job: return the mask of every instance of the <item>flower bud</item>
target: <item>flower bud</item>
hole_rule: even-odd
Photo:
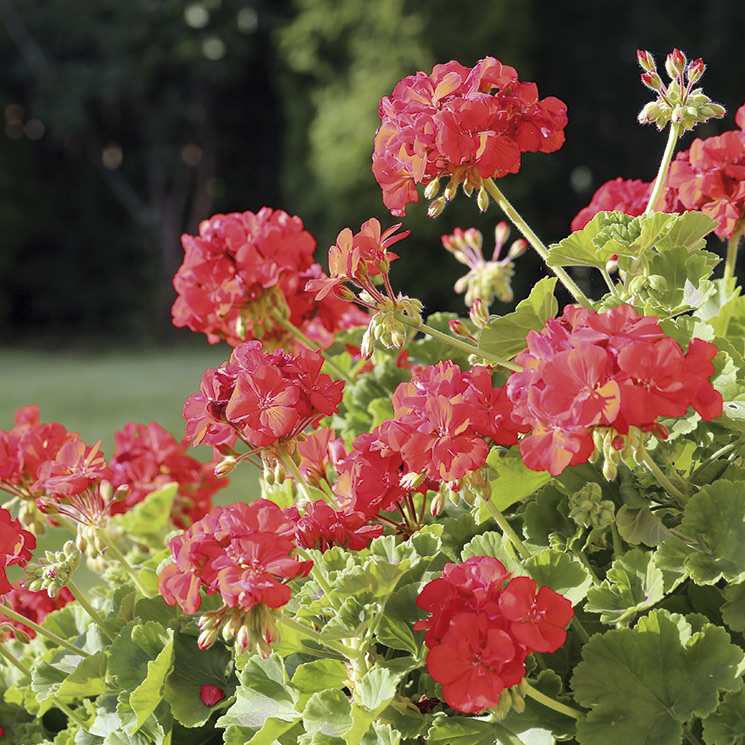
[[[656,72],[656,65],[653,57],[650,52],[643,50],[637,50],[637,59],[639,64],[645,71],[650,72]]]
[[[670,78],[674,80],[685,71],[687,61],[685,56],[679,49],[674,49],[673,52],[667,55],[665,63],[665,68]]]
[[[428,217],[433,218],[439,216],[443,210],[445,206],[446,201],[444,197],[439,197],[430,203],[428,210]]]
[[[488,308],[484,302],[480,298],[476,298],[469,309],[469,315],[472,322],[479,328],[483,329],[488,324],[489,318],[489,313]]]
[[[224,456],[220,463],[215,466],[214,473],[218,478],[223,478],[233,471],[237,464],[237,459],[233,456],[227,455],[229,456]]]
[[[486,189],[483,187],[478,191],[477,201],[477,205],[479,209],[482,213],[486,211],[488,207],[489,203],[489,195]]]
[[[689,83],[693,84],[699,80],[703,76],[706,66],[701,58],[698,58],[690,63],[686,73]]]
[[[521,238],[514,241],[509,250],[508,255],[508,259],[513,260],[524,254],[527,249],[528,245],[527,240]]]
[[[509,236],[510,232],[510,228],[509,224],[505,221],[501,221],[496,225],[494,234],[495,238],[495,245],[500,248],[505,244]]]
[[[448,322],[450,330],[454,335],[466,338],[471,339],[473,338],[470,332],[463,322],[458,319],[453,319]]]
[[[430,200],[436,197],[438,193],[440,188],[439,181],[439,176],[428,183],[425,188],[424,193],[425,199]]]
[[[646,72],[641,75],[641,80],[644,85],[654,91],[659,92],[663,86],[662,81],[659,75],[655,72]]]

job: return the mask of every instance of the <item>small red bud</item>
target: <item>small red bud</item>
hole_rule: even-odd
[[[655,72],[646,72],[641,75],[641,80],[644,85],[652,90],[657,92],[662,89],[662,82],[660,76]]]
[[[701,58],[698,58],[690,63],[687,70],[687,76],[690,83],[695,83],[703,76],[706,66]]]
[[[656,72],[656,65],[652,56],[648,51],[642,50],[637,50],[637,59],[639,64],[645,71],[650,72]]]
[[[226,697],[226,695],[222,688],[215,686],[206,684],[201,686],[200,691],[200,698],[203,704],[210,707],[218,703]]]
[[[675,79],[684,72],[687,64],[687,60],[684,54],[679,49],[674,49],[671,53],[667,55],[665,66],[667,72],[671,79]]]

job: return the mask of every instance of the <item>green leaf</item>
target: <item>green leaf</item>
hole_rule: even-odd
[[[745,745],[745,686],[739,690],[726,695],[716,712],[708,716],[703,722],[703,738],[706,745]]]
[[[724,590],[725,603],[721,606],[721,610],[724,623],[733,631],[742,633],[745,632],[745,582],[744,584],[728,585]]]
[[[419,588],[415,583],[396,589],[386,602],[385,607],[375,629],[375,636],[378,642],[394,649],[401,650],[417,656],[420,648],[420,643],[415,636],[411,626],[420,618],[420,612],[415,603]]]
[[[258,730],[263,726],[266,720],[273,718],[291,722],[300,719],[300,715],[294,706],[300,695],[294,687],[287,684],[284,663],[279,655],[274,653],[265,660],[255,655],[249,659],[241,672],[240,680],[241,684],[236,691],[236,701],[217,722],[217,727],[226,727],[233,725],[252,728]]]
[[[488,556],[496,558],[504,565],[508,572],[512,572],[514,576],[526,576],[526,571],[517,558],[508,539],[500,533],[490,531],[474,537],[463,549],[460,560],[464,561],[475,556]]]
[[[683,246],[690,251],[697,251],[706,245],[705,237],[717,227],[717,222],[710,217],[700,212],[692,211],[677,215],[669,226],[665,235],[660,237],[656,244],[656,248],[661,252],[677,246]]]
[[[689,576],[689,571],[687,567],[687,560],[692,551],[685,542],[678,537],[674,535],[665,540],[654,553],[656,567],[663,573],[664,593],[669,593]]]
[[[447,343],[425,335],[410,342],[407,348],[411,356],[426,365],[436,364],[443,360],[450,359],[464,369],[470,367],[468,360],[468,353],[460,350]],[[438,312],[429,316],[425,319],[426,324],[447,335],[452,336],[448,321],[459,320],[472,328],[470,320],[461,318],[456,313]]]
[[[729,642],[729,636],[724,629],[707,624],[698,633],[692,633],[691,624],[682,616],[657,610],[640,619],[634,628],[617,629],[593,636],[583,648],[582,661],[575,669],[572,684],[577,702],[592,710],[577,725],[579,745],[629,745],[680,745],[683,724],[694,716],[705,717],[716,709],[720,690],[734,690],[740,687],[744,652]]]
[[[147,495],[145,499],[126,511],[111,518],[111,523],[125,535],[140,538],[163,535],[171,529],[172,525],[170,518],[172,506],[177,492],[178,484],[173,482]]]
[[[660,545],[672,534],[670,530],[664,526],[661,519],[646,506],[634,509],[624,504],[616,514],[616,523],[619,533],[624,540],[633,545],[644,544],[651,547]]]
[[[380,722],[375,722],[365,734],[360,741],[360,745],[399,745],[402,736],[397,731],[393,730],[389,724]]]
[[[296,669],[291,682],[299,691],[305,694],[312,694],[327,689],[343,689],[345,680],[350,676],[346,666],[341,660],[316,660],[311,662],[301,664]]]
[[[436,720],[428,733],[426,740],[428,745],[493,745],[497,742],[493,725],[487,722],[463,717],[448,717]]]
[[[356,702],[373,713],[377,714],[390,703],[396,694],[397,685],[401,677],[388,670],[380,668],[373,668],[364,675],[358,685],[356,692],[358,697]]]
[[[533,500],[528,503],[525,509],[525,532],[529,540],[533,543],[546,546],[556,544],[566,546],[581,534],[582,529],[576,522],[569,518],[568,496],[551,484],[540,491]]]
[[[716,482],[705,486],[691,498],[686,506],[680,530],[697,541],[698,545],[685,561],[694,581],[700,584],[713,584],[723,577],[736,584],[745,581],[745,482],[732,482],[721,479]]]
[[[500,317],[491,318],[481,333],[479,341],[479,349],[489,354],[508,359],[514,356],[526,347],[526,336],[530,330],[540,331],[548,319],[554,317],[558,311],[558,304],[553,293],[557,279],[544,277],[535,284],[528,297],[519,303],[513,312]]]
[[[513,447],[505,453],[500,451],[496,448],[492,448],[487,458],[487,462],[496,474],[490,481],[492,490],[491,500],[495,503],[498,509],[503,510],[533,494],[550,481],[551,477],[547,472],[541,472],[530,470],[524,465],[517,447]]]
[[[546,548],[539,553],[532,556],[525,562],[525,569],[538,585],[545,585],[568,598],[575,605],[586,597],[588,589],[592,586],[592,579],[588,571],[580,561],[570,555]]]
[[[181,724],[187,727],[198,727],[208,720],[216,708],[207,706],[201,700],[200,695],[202,685],[212,685],[222,688],[229,698],[235,687],[235,678],[226,674],[231,659],[230,652],[224,646],[216,644],[206,650],[200,650],[194,637],[183,634],[177,634],[174,640],[174,663],[173,670],[167,681],[164,696],[171,708],[174,718]]]
[[[661,600],[664,595],[662,573],[656,566],[651,552],[634,549],[623,556],[616,559],[607,573],[607,579],[600,586],[592,588],[588,591],[585,609],[590,612],[600,613],[601,623],[627,623],[640,611],[652,606]]]
[[[164,649],[170,649],[172,653],[173,637],[173,630],[165,628],[157,622],[148,622],[142,625],[135,621],[124,627],[111,646],[109,662],[109,671],[118,685],[126,691],[132,691],[148,677],[148,664],[156,659]]]
[[[583,266],[603,268],[611,257],[616,252],[613,246],[606,248],[604,244],[598,247],[593,242],[601,228],[608,219],[609,212],[596,214],[584,229],[574,232],[560,242],[549,246],[549,257],[547,263],[549,267],[564,266]]]
[[[340,690],[330,689],[313,694],[306,704],[303,713],[303,724],[309,733],[318,733],[332,737],[341,737],[351,728],[353,721],[351,711],[351,705],[346,695]]]
[[[172,668],[173,660],[173,646],[172,642],[162,650],[154,660],[148,661],[147,666],[147,675],[140,685],[130,692],[126,699],[135,715],[135,720],[130,727],[124,727],[128,734],[133,734],[138,731],[155,711],[163,699],[165,688],[165,682]],[[123,694],[119,694],[121,699]]]

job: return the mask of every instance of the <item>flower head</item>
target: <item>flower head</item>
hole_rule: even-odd
[[[6,575],[6,568],[13,565],[24,566],[30,561],[32,551],[36,546],[36,539],[30,532],[23,529],[18,519],[13,519],[7,509],[0,508],[0,596],[4,595],[12,590],[12,586]]]

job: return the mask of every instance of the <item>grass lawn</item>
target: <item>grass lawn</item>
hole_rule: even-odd
[[[228,346],[205,346],[199,348],[135,351],[67,353],[0,349],[0,429],[7,431],[14,425],[14,412],[24,405],[37,404],[41,411],[41,422],[55,421],[76,432],[90,445],[102,439],[104,455],[113,455],[114,431],[120,429],[129,421],[148,423],[155,420],[178,439],[184,436],[184,421],[181,415],[182,407],[188,396],[197,391],[202,374],[207,368],[219,366],[229,355]],[[220,502],[244,501],[258,495],[257,473],[248,463],[231,474],[231,485],[217,496]],[[188,452],[201,460],[209,459],[211,450],[201,445]]]

